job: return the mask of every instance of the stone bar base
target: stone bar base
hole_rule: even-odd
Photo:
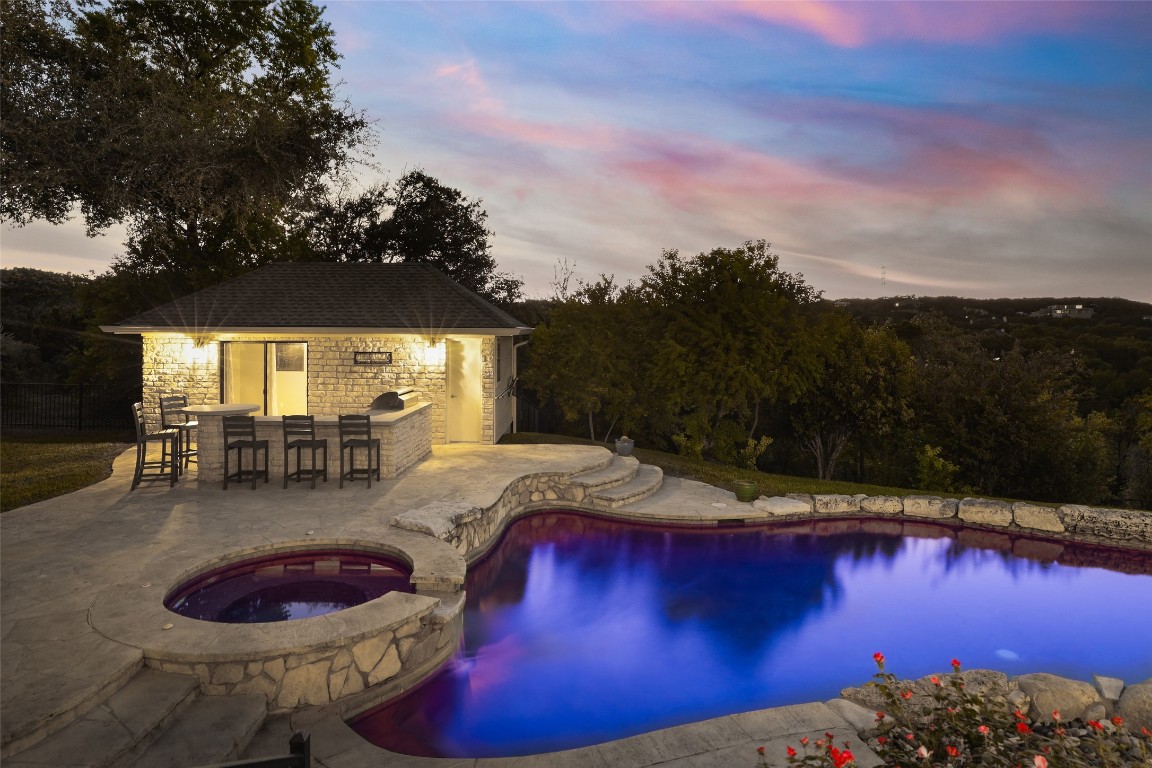
[[[431,404],[421,403],[401,411],[371,412],[372,436],[380,439],[381,479],[396,477],[408,468],[430,454],[432,445]],[[223,488],[223,448],[222,417],[200,414],[197,438],[198,488]],[[269,484],[282,484],[285,457],[282,418],[275,416],[256,416],[257,439],[267,439],[269,443]],[[339,482],[340,446],[337,415],[316,415],[316,438],[328,440],[328,482]],[[356,467],[364,467],[366,461],[364,449],[357,449]],[[301,458],[305,469],[309,466],[311,451],[301,451]],[[251,453],[245,450],[244,467],[250,469]],[[242,488],[251,481],[240,483],[230,480],[229,489],[235,484]],[[234,453],[230,459],[230,469],[234,472],[236,459]],[[263,455],[258,455],[257,465],[263,469]],[[294,457],[290,464],[290,472],[296,470]],[[306,476],[301,482],[310,482]],[[362,478],[354,482],[363,483]]]

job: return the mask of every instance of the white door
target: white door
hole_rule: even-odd
[[[478,338],[446,339],[448,404],[447,409],[447,442],[480,442],[482,435],[482,340]]]

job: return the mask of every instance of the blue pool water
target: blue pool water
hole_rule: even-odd
[[[685,530],[642,527],[565,513],[545,513],[515,522],[497,548],[468,574],[463,648],[451,664],[421,687],[358,718],[352,726],[369,741],[394,751],[431,756],[510,756],[577,747],[736,712],[835,697],[843,687],[862,684],[876,671],[871,654],[882,650],[892,673],[909,678],[949,670],[949,660],[957,656],[966,668],[992,668],[1011,674],[1042,671],[1089,681],[1094,673],[1137,682],[1152,674],[1152,555],[893,521],[812,522],[781,528]]]

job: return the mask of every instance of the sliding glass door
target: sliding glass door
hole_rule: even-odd
[[[225,342],[223,346],[223,403],[255,403],[261,407],[255,415],[286,415],[307,413],[307,344],[302,342]]]

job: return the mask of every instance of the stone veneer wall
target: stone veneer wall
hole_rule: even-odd
[[[226,341],[260,342],[264,341],[303,342],[308,345],[308,412],[315,415],[332,415],[363,412],[376,396],[386,391],[408,388],[415,390],[416,399],[432,403],[432,440],[434,444],[446,443],[446,363],[426,363],[427,339],[414,335],[309,336],[262,334],[243,335],[229,334]],[[187,393],[190,404],[211,404],[220,402],[221,344],[216,339],[197,348],[190,337],[180,334],[149,334],[143,336],[143,390],[145,410],[150,426],[160,427],[159,398],[161,394]],[[492,444],[496,440],[494,399],[496,392],[496,337],[483,337],[482,342],[482,442]],[[393,353],[393,364],[389,366],[354,365],[353,360],[356,351],[387,351]]]
[[[380,630],[342,645],[327,646],[311,652],[283,652],[242,660],[232,659],[224,662],[168,660],[151,656],[145,658],[146,665],[166,672],[195,676],[200,682],[202,692],[207,695],[231,695],[256,694],[264,696],[272,713],[283,712],[303,707],[324,705],[354,697],[363,699],[368,688],[382,686],[369,694],[374,702],[382,700],[422,680],[454,652],[461,636],[463,592],[453,596],[442,595],[439,608],[410,613],[398,624],[383,626]]]

